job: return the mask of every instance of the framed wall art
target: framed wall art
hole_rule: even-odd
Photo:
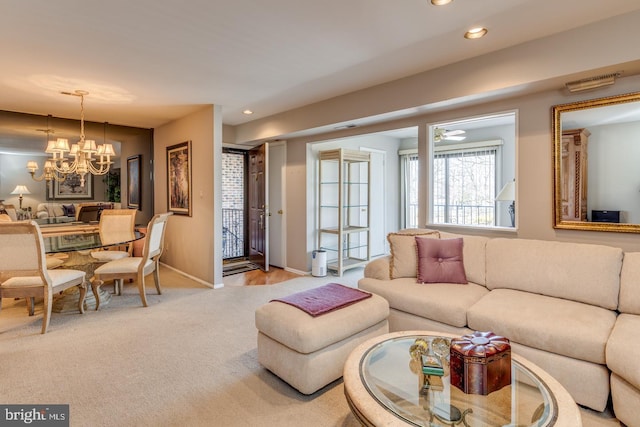
[[[127,157],[127,207],[130,209],[134,209],[141,210],[141,186],[140,182],[141,166],[141,155]]]
[[[168,203],[168,211],[172,212],[179,215],[192,215],[192,171],[191,148],[191,141],[187,141],[182,143],[167,147],[166,151],[167,153]]]
[[[73,174],[68,174],[63,181],[58,181],[54,180],[50,185],[47,185],[47,200],[51,200],[62,199],[67,200],[71,199],[80,200],[93,200],[93,182],[94,176],[89,173],[85,175],[85,181],[84,186],[81,186],[80,174]]]

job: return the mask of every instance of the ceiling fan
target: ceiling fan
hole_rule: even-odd
[[[466,133],[464,130],[451,130],[451,131],[441,128],[436,127],[434,130],[434,142],[440,142],[445,140],[458,141],[462,141],[467,137],[463,135]]]

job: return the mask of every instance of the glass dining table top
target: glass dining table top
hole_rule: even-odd
[[[98,231],[88,232],[84,228],[78,227],[78,231],[74,232],[73,227],[68,227],[64,234],[48,235],[43,232],[43,238],[45,249],[45,253],[49,254],[53,253],[70,252],[110,247],[123,245],[143,238],[145,234],[137,230],[118,233],[114,233],[102,234]]]
[[[38,218],[32,219],[41,226],[45,226],[53,224],[66,224],[71,223],[75,221],[75,217],[61,216],[60,217],[56,217]]]
[[[442,337],[417,335],[394,338],[383,341],[366,351],[360,362],[360,375],[362,382],[369,393],[382,407],[410,425],[423,426],[457,425],[482,426],[544,426],[553,425],[556,416],[557,406],[552,392],[542,380],[519,362],[512,360],[511,384],[487,395],[466,394],[456,387],[451,385],[449,380],[448,353],[448,341]],[[444,376],[424,375],[422,369],[422,363],[417,362],[410,354],[410,350],[418,338],[423,338],[429,343],[429,347],[438,354],[438,347],[446,343],[446,349],[441,348]]]

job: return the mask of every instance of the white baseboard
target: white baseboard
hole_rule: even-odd
[[[311,273],[310,271],[308,272],[295,269],[287,267],[285,267],[284,270],[295,274],[302,275],[310,275]]]
[[[161,262],[160,264],[167,268],[172,270],[182,275],[203,285],[207,287],[215,289],[219,289],[224,287],[224,284],[222,283],[217,284],[213,284],[191,275],[185,272],[174,267],[173,267]]]

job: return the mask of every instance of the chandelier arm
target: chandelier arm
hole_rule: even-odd
[[[39,182],[44,180],[46,174],[44,172],[38,177],[36,177],[34,172],[29,172],[33,180],[34,180]]]
[[[53,174],[52,177],[55,181],[61,182],[65,180],[66,178],[66,174],[59,175],[57,174]]]
[[[100,164],[99,163],[100,167],[96,167],[94,163],[88,163],[88,168],[91,173],[95,175],[103,175],[105,174],[109,171],[111,162],[104,164]]]
[[[79,174],[81,187],[84,187],[86,174],[103,175],[108,173],[111,165],[110,156],[115,154],[111,144],[106,144],[106,121],[103,131],[103,144],[97,147],[94,140],[85,140],[84,111],[84,96],[89,93],[80,89],[72,93],[62,92],[63,94],[76,96],[80,97],[80,141],[70,149],[66,139],[58,137],[57,144],[52,145],[50,140],[45,152],[52,154],[45,163],[45,168],[41,176],[36,177],[35,172],[38,168],[34,161],[29,161],[27,167],[32,178],[36,181],[64,181],[69,174]],[[49,128],[47,120],[47,138],[53,132]],[[64,153],[70,150],[70,158],[65,158]],[[95,152],[99,157],[93,158]],[[106,153],[106,162],[104,156]],[[73,155],[73,161],[70,160]]]

